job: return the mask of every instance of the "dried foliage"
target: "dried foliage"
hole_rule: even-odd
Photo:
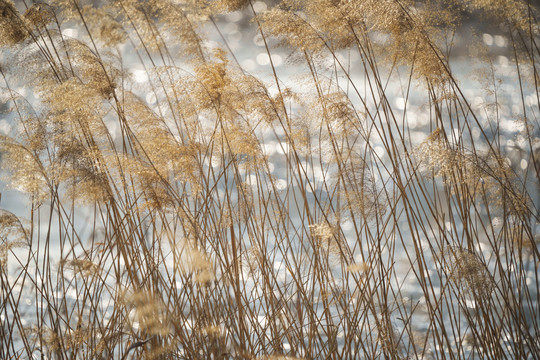
[[[540,10],[534,2],[523,0],[296,0],[272,1],[238,0],[53,0],[38,2],[0,0],[0,150],[3,184],[0,215],[0,358],[116,359],[388,359],[530,359],[540,353],[539,223],[540,143],[539,109]],[[230,34],[253,37],[269,76],[249,73]],[[464,38],[477,50],[475,60],[461,59]],[[480,65],[470,77],[460,63]],[[277,65],[284,56],[289,75]]]

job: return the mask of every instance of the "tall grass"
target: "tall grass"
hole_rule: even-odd
[[[540,10],[532,1],[448,0],[286,0],[262,12],[261,3],[250,0],[186,1],[148,0],[51,0],[41,3],[0,1],[0,44],[2,48],[2,167],[14,191],[2,190],[12,198],[0,212],[0,359],[39,358],[68,359],[317,359],[534,359],[540,355],[539,261],[539,60]],[[239,54],[223,35],[229,11],[248,17],[267,56],[270,77],[259,78],[239,65]],[[498,23],[499,42],[508,42],[508,53],[498,58],[474,33]],[[454,62],[455,42],[468,32],[475,58]],[[285,51],[294,76],[283,75],[272,54]],[[473,83],[462,63],[479,66]],[[9,208],[23,203],[25,214]]]

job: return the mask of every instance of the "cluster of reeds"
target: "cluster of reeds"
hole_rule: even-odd
[[[1,91],[0,148],[6,188],[0,218],[0,358],[105,359],[358,359],[535,358],[540,354],[539,243],[540,126],[539,122],[540,8],[528,0],[291,0],[269,3],[266,12],[255,0],[49,0],[40,2],[0,0]],[[242,68],[226,40],[215,43],[231,11],[250,19],[269,61],[270,78],[262,79]],[[494,23],[508,50],[499,60],[472,35],[469,40],[480,48],[474,61],[481,69],[483,89],[471,95],[453,56],[459,34]],[[284,76],[271,55],[284,50],[297,77]],[[14,193],[25,206],[22,214],[12,209]],[[136,81],[133,58],[145,81]]]

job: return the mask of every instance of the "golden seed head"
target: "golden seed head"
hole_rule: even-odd
[[[24,23],[18,11],[10,0],[0,0],[0,46],[19,44],[27,38],[28,34],[27,30],[25,28]]]
[[[54,13],[49,4],[43,3],[35,3],[30,7],[28,8],[24,14],[24,18],[34,27],[37,29],[40,29],[45,27],[54,20]]]

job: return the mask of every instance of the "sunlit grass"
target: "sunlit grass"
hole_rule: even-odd
[[[1,97],[0,141],[5,188],[0,217],[0,358],[107,359],[151,358],[160,359],[436,359],[534,359],[540,352],[540,311],[538,302],[540,141],[538,68],[539,8],[528,1],[287,0],[280,3],[259,1],[55,0],[38,3],[0,1]],[[482,32],[497,23],[496,35]]]

